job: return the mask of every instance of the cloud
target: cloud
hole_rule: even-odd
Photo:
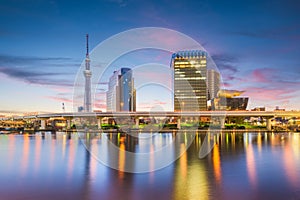
[[[152,104],[157,105],[166,105],[168,103],[163,101],[158,100],[154,100],[154,103]]]
[[[9,77],[23,81],[27,83],[34,84],[46,85],[69,86],[73,86],[73,80],[68,79],[70,75],[75,75],[76,70],[70,70],[66,67],[78,67],[81,65],[71,58],[65,57],[40,57],[24,56],[4,55],[0,55],[0,73],[7,75]]]
[[[253,70],[246,81],[249,82],[258,83],[262,83],[266,85],[270,85],[271,87],[284,88],[293,88],[294,90],[299,88],[300,84],[299,75],[297,74],[292,73],[289,71],[283,71],[282,69],[268,68],[259,68]]]
[[[145,109],[158,108],[162,108],[160,107],[166,105],[169,103],[162,101],[158,100],[154,100],[150,102],[142,102],[138,104],[138,108],[141,109]]]
[[[241,81],[241,79],[238,74],[240,72],[238,69],[239,61],[235,56],[224,53],[220,53],[218,54],[212,54],[211,57],[212,59],[215,63],[220,72],[220,74],[222,77],[224,87],[229,87],[233,81]]]
[[[10,110],[0,110],[0,114],[23,114],[23,112],[22,111]]]
[[[211,55],[212,59],[216,62],[221,62],[232,63],[237,61],[237,59],[233,56],[223,53],[221,54],[215,54]]]
[[[255,82],[266,83],[271,81],[270,78],[270,74],[273,70],[274,73],[274,69],[269,69],[263,68],[265,69],[257,69],[253,70],[252,74],[249,76],[251,76],[251,80]]]
[[[300,26],[299,24],[295,24],[291,25],[286,25],[278,27],[265,29],[245,30],[235,31],[230,33],[234,34],[247,37],[258,38],[263,38],[281,40],[288,40],[292,39],[293,40],[299,38]]]
[[[151,102],[147,103],[143,102],[144,103],[140,103],[137,105],[138,109],[139,110],[143,109],[147,109],[147,110],[153,107],[154,106],[149,103]]]
[[[31,64],[35,62],[48,61],[55,61],[59,62],[66,61],[72,61],[72,59],[67,57],[39,57],[27,56],[23,56],[5,55],[0,55],[0,63],[1,65],[10,63],[11,64]]]
[[[26,71],[22,69],[15,68],[1,67],[0,68],[0,72],[14,78],[20,78],[29,77],[31,78],[39,76],[48,76],[59,75],[59,73],[44,73],[36,72]]]
[[[55,72],[42,72],[26,70],[22,68],[16,68],[0,67],[0,73],[7,75],[9,77],[20,80],[24,81],[27,83],[34,84],[47,85],[66,86],[73,86],[73,82],[70,81],[65,79],[58,79],[58,76],[64,75],[65,76],[66,74]]]
[[[40,78],[40,79],[38,78],[36,79],[34,79],[29,83],[36,84],[44,85],[55,86],[72,87],[74,86],[74,83],[72,81],[68,81],[63,79],[59,79],[53,80]]]
[[[244,94],[249,96],[251,101],[257,104],[269,105],[273,104],[273,106],[277,104],[279,105],[283,102],[289,102],[294,99],[298,99],[299,94],[296,93],[299,91],[300,82],[299,79],[293,79],[291,75],[287,72],[278,69],[270,68],[261,68],[252,70],[244,81],[244,82],[239,85],[242,89],[246,91]]]
[[[226,88],[229,88],[233,86],[233,85],[227,82],[223,82],[223,86]]]
[[[211,55],[211,56],[213,60],[216,64],[220,71],[225,71],[223,70],[229,71],[233,73],[239,72],[238,71],[237,62],[239,61],[234,57],[230,55],[226,54],[213,54],[215,55]]]
[[[70,99],[62,97],[54,96],[45,96],[45,98],[46,98],[60,102],[66,102],[71,103],[74,102]]]
[[[68,94],[73,93],[73,88],[67,87],[54,86],[51,88],[55,93],[56,91],[57,95],[62,96]]]
[[[249,96],[252,99],[263,101],[271,101],[288,100],[296,96],[293,95],[294,91],[293,89],[285,88],[266,88],[250,86],[251,87],[245,88],[246,92],[244,94]]]

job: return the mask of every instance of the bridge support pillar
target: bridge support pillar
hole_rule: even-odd
[[[136,118],[135,119],[135,128],[137,128],[138,130],[139,126],[139,117],[138,117]]]
[[[180,129],[181,129],[181,118],[178,117],[177,120],[177,128]]]
[[[267,130],[271,131],[272,129],[272,118],[267,118],[266,122],[266,126]]]
[[[97,123],[98,129],[101,129],[102,119],[103,118],[97,118]]]
[[[46,120],[42,119],[41,122],[40,130],[41,129],[45,129],[46,127]]]
[[[223,130],[225,127],[225,117],[221,117],[219,118],[220,124],[220,126]]]
[[[67,129],[71,129],[71,119],[67,119]]]

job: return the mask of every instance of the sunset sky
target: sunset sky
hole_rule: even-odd
[[[153,1],[123,0],[76,1],[16,0],[0,0],[0,89],[1,93],[0,104],[0,112],[61,112],[63,101],[68,112],[72,110],[74,80],[85,57],[85,34],[89,33],[91,50],[104,40],[116,34],[130,29],[144,27],[160,27],[175,30],[187,35],[201,44],[212,57],[221,73],[226,89],[245,90],[244,96],[250,96],[249,109],[259,106],[264,106],[269,110],[273,110],[277,106],[291,110],[300,110],[300,2],[296,0],[274,1],[196,1],[178,1],[161,0]],[[151,97],[138,96],[138,110],[146,110],[150,107],[163,106],[170,108],[169,101],[165,96],[150,95]],[[101,86],[95,109],[105,109],[105,90],[109,74],[96,83]],[[152,76],[159,77],[161,72],[168,73],[165,68],[154,68],[148,72],[147,66],[143,66],[144,69],[135,73],[148,74],[148,78]],[[169,54],[161,53],[156,55],[165,66],[169,65],[170,59]]]

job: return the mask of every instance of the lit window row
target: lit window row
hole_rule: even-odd
[[[175,80],[206,80],[206,77],[176,77]]]
[[[190,99],[206,99],[206,96],[202,95],[201,96],[193,95],[189,94],[188,96],[186,95],[180,95],[176,94],[175,93],[174,98],[179,99],[185,99],[185,101],[188,101]]]

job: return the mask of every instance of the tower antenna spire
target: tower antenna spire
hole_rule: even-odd
[[[90,56],[89,55],[89,42],[88,44],[89,40],[88,42],[89,38],[89,36],[90,35],[86,34],[86,57]]]

